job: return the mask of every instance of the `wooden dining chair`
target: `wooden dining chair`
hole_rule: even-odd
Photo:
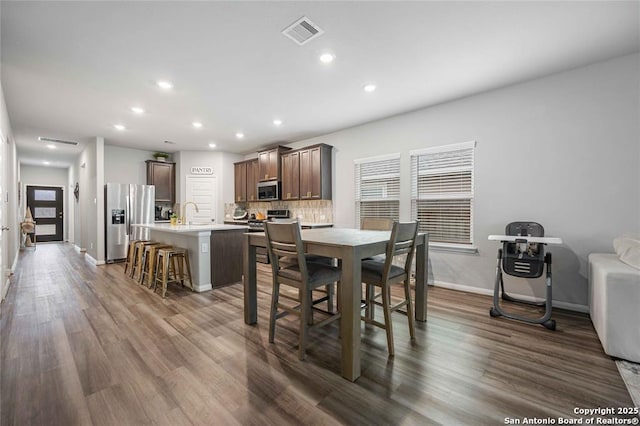
[[[312,310],[320,310],[315,308],[312,299],[312,292],[317,289],[341,281],[341,269],[330,265],[308,261],[301,238],[300,227],[297,222],[289,223],[281,223],[265,222],[265,232],[268,252],[272,268],[272,277],[273,287],[270,313],[269,334],[269,342],[274,343],[276,320],[290,314],[297,315],[300,319],[299,344],[299,359],[304,360],[308,333],[310,329],[323,326],[341,318],[340,305],[337,313],[325,312],[326,318],[316,323],[313,321]],[[299,291],[297,299],[280,293],[280,284],[293,287]],[[280,297],[287,299],[292,299],[299,304],[292,306],[280,303]],[[281,264],[282,258],[294,258],[298,261],[294,263],[289,262]]]
[[[391,231],[394,221],[392,218],[384,217],[361,217],[361,230],[386,231]],[[373,285],[367,285],[366,287],[365,300],[370,300],[375,297],[375,290]],[[372,308],[373,304],[367,302],[366,306],[366,310],[365,314],[368,319],[373,320],[375,315]],[[375,260],[384,262],[385,258],[385,254],[380,254],[374,256],[368,257],[362,260]]]
[[[373,317],[366,314],[361,319],[366,323],[372,324],[386,330],[388,349],[390,357],[394,355],[393,329],[391,313],[398,310],[402,307],[406,306],[410,335],[411,339],[415,339],[415,331],[410,287],[411,265],[414,257],[418,225],[417,221],[403,223],[395,221],[392,227],[390,239],[387,246],[384,260],[374,259],[362,260],[362,282],[369,286],[379,287],[382,291],[377,295],[365,298],[367,312],[372,312],[375,305],[382,306],[384,314],[384,323],[377,322]],[[405,299],[395,305],[391,305],[390,291],[392,284],[403,283]],[[393,264],[393,259],[398,256],[406,256],[404,260],[404,267],[400,267]],[[378,296],[382,298],[382,302],[377,301]]]

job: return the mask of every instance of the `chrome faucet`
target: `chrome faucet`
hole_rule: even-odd
[[[192,204],[194,207],[197,213],[199,213],[199,209],[197,205],[193,202],[189,201],[187,203],[186,201],[182,207],[182,211],[181,220],[182,224],[185,224],[186,216],[186,208],[188,204]]]

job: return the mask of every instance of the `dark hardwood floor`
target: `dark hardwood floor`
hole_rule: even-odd
[[[166,300],[124,277],[122,265],[93,266],[67,244],[39,244],[36,251],[23,251],[1,314],[1,425],[276,424],[399,424],[490,425],[505,424],[506,417],[572,418],[574,408],[633,406],[613,360],[604,354],[588,316],[557,310],[558,331],[489,317],[490,298],[438,288],[429,290],[428,323],[417,323],[415,344],[409,341],[405,316],[394,314],[396,357],[388,359],[384,330],[362,326],[362,376],[353,384],[340,377],[340,349],[337,324],[312,333],[306,362],[298,361],[296,321],[280,320],[274,346],[267,342],[267,321],[270,286],[269,268],[259,267],[259,326],[246,326],[243,321],[242,284],[198,294],[171,285]]]

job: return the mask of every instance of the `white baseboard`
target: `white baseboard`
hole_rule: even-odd
[[[81,253],[86,252],[86,249],[84,248],[82,248],[74,244],[74,247],[77,252]]]
[[[207,291],[212,289],[212,284],[210,283],[205,283],[207,284],[194,285],[194,291],[197,292],[202,292]]]
[[[433,286],[471,293],[492,296],[494,293],[493,289],[482,288],[459,284],[437,281],[435,281]],[[584,313],[589,313],[589,306],[554,300],[551,306],[572,311]],[[511,296],[520,299],[533,302],[541,302],[545,299],[527,295],[513,294],[510,293]]]

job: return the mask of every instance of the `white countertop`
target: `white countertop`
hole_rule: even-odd
[[[169,223],[157,223],[153,224],[146,224],[132,225],[135,226],[144,227],[152,230],[171,233],[185,233],[202,232],[234,230],[246,230],[248,226],[235,225],[213,224],[172,225]]]

